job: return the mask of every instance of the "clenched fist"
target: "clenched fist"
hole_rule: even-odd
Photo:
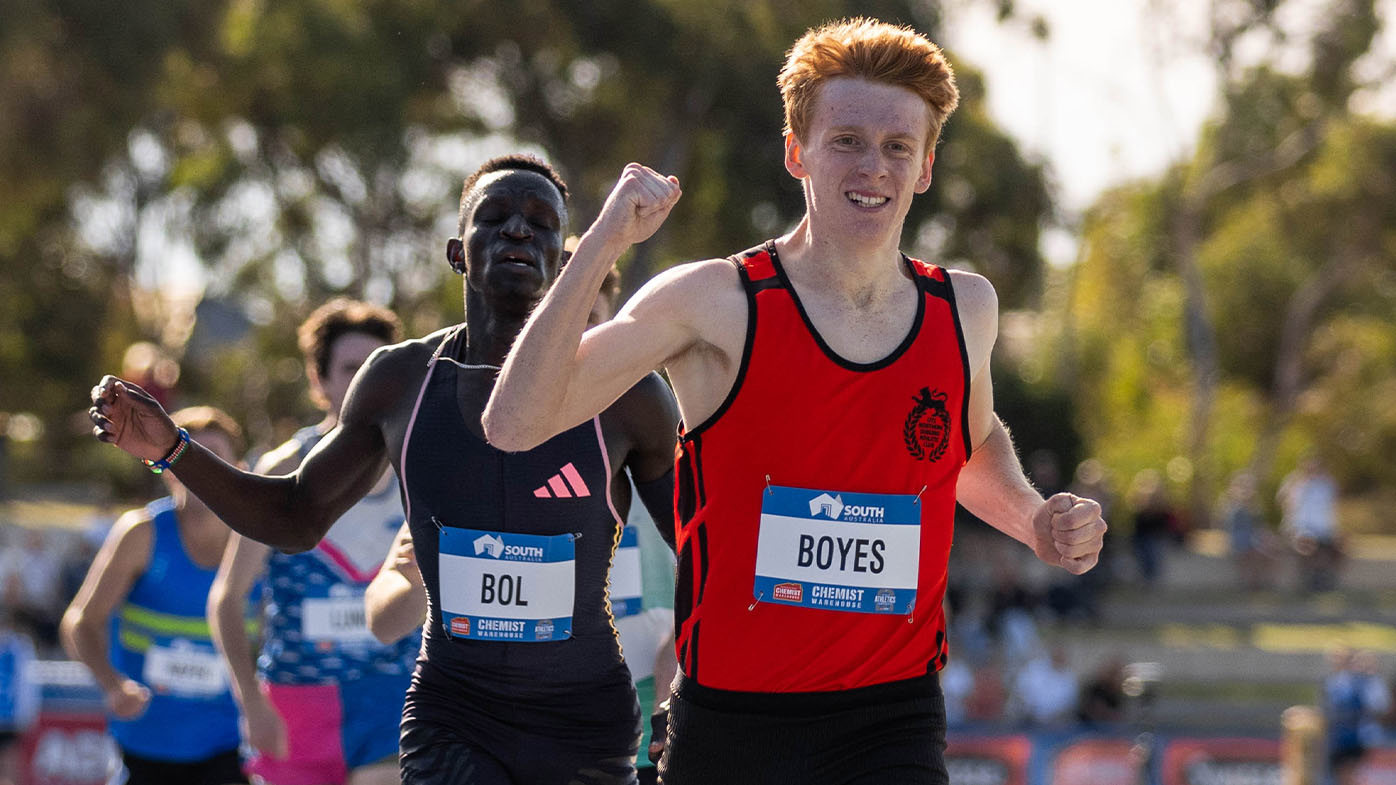
[[[647,239],[658,229],[682,194],[677,177],[661,175],[647,166],[631,162],[624,169],[594,225],[610,237],[627,245],[638,243]]]
[[[1044,501],[1033,516],[1034,552],[1040,559],[1048,564],[1061,567],[1074,574],[1082,574],[1094,567],[1098,560],[1107,526],[1102,518],[1100,505],[1095,501],[1066,493],[1058,493]]]
[[[114,444],[137,458],[153,461],[159,460],[167,456],[178,441],[177,428],[158,402],[140,387],[109,375],[104,377],[91,391],[92,406],[87,410],[92,423],[94,436],[102,441]]]

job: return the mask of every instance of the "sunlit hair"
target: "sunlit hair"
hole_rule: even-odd
[[[489,159],[465,179],[461,194],[458,218],[459,232],[464,233],[468,210],[476,184],[482,177],[493,172],[518,170],[534,172],[544,177],[556,187],[565,206],[569,197],[569,191],[565,181],[557,170],[545,161],[534,156],[525,154],[510,154]]]
[[[819,87],[826,80],[837,77],[855,77],[909,89],[925,100],[929,109],[930,121],[927,150],[934,145],[946,120],[958,105],[959,95],[952,69],[940,48],[910,27],[893,25],[865,17],[834,21],[809,30],[792,46],[778,80],[785,108],[785,131],[804,142],[809,128]]]
[[[194,406],[181,409],[171,414],[171,418],[175,425],[193,433],[211,431],[216,431],[227,437],[233,449],[234,454],[240,454],[243,448],[242,429],[230,415],[220,409],[210,406]]]
[[[398,343],[403,329],[398,317],[388,309],[365,302],[344,298],[335,298],[316,309],[301,325],[298,331],[298,345],[308,365],[312,366],[321,379],[328,375],[333,343],[346,334],[361,333],[377,338],[388,344]]]

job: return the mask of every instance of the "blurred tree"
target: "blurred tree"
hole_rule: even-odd
[[[1366,87],[1355,69],[1379,27],[1369,0],[1335,0],[1302,44],[1308,55],[1305,70],[1285,72],[1267,61],[1240,67],[1233,50],[1241,35],[1269,31],[1278,2],[1253,4],[1243,23],[1214,21],[1214,44],[1223,84],[1222,115],[1205,130],[1194,156],[1159,181],[1119,189],[1098,202],[1085,223],[1083,258],[1075,274],[1070,310],[1083,409],[1100,415],[1087,425],[1090,440],[1130,471],[1169,464],[1171,478],[1188,491],[1191,514],[1200,525],[1227,473],[1246,466],[1272,483],[1305,445],[1316,447],[1337,470],[1349,492],[1396,487],[1396,473],[1370,461],[1396,441],[1396,413],[1379,413],[1361,403],[1396,386],[1390,343],[1375,337],[1396,330],[1396,273],[1391,262],[1396,235],[1396,195],[1393,191],[1396,128],[1351,114],[1352,97]]]
[[[131,340],[153,340],[182,362],[184,400],[217,401],[245,421],[255,442],[270,439],[285,419],[307,415],[292,328],[330,294],[345,293],[392,305],[418,334],[459,319],[458,283],[440,260],[442,240],[454,234],[460,179],[488,156],[521,148],[547,154],[574,186],[574,231],[583,230],[626,161],[643,160],[682,178],[687,195],[662,232],[626,259],[624,282],[630,292],[658,269],[681,260],[732,253],[785,230],[804,209],[798,184],[782,172],[781,106],[774,80],[787,46],[810,24],[860,12],[937,33],[940,5],[929,0],[815,0],[796,9],[783,2],[652,0],[579,4],[536,0],[502,8],[482,0],[369,0],[362,2],[231,0],[201,4],[106,4],[69,0],[46,0],[0,8],[0,78],[20,88],[0,96],[0,183],[9,197],[0,208],[0,378],[31,381],[3,386],[0,409],[30,409],[55,426],[32,472],[82,472],[104,459],[60,460],[83,451],[84,427],[67,427],[97,373],[113,368]],[[914,204],[905,247],[935,261],[973,267],[992,277],[1008,307],[1032,306],[1040,293],[1039,230],[1056,220],[1041,165],[1025,160],[985,113],[982,82],[962,65],[963,106],[947,127],[931,193]],[[217,332],[210,312],[242,312],[252,332]]]

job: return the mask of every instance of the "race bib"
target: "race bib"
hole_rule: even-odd
[[[356,643],[371,643],[376,641],[366,624],[366,614],[362,592],[347,596],[322,598],[306,598],[302,600],[302,635],[306,640],[323,641],[341,644]]]
[[[618,619],[640,613],[643,606],[642,598],[643,588],[641,573],[641,562],[637,528],[633,526],[625,526],[622,530],[620,542],[614,558],[610,575],[610,595],[613,617]]]
[[[768,486],[763,491],[753,596],[759,601],[849,612],[907,615],[913,610],[917,590],[921,531],[919,498],[913,495],[869,494]]]
[[[443,627],[448,636],[467,639],[520,642],[546,642],[571,638],[575,585],[575,548],[573,535],[540,536],[443,527],[440,532],[439,572]]]
[[[170,646],[153,645],[146,651],[142,679],[155,692],[193,698],[209,698],[219,695],[227,688],[228,680],[226,668],[219,654],[212,650],[197,648],[185,641],[175,641]]]

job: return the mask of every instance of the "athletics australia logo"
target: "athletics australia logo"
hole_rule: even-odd
[[[915,404],[905,420],[903,431],[905,445],[913,459],[923,459],[933,462],[939,459],[949,446],[951,423],[946,394],[923,387],[918,395],[913,398]]]
[[[828,518],[836,520],[841,516],[844,506],[841,495],[832,496],[827,493],[823,493],[809,501],[810,516],[823,515]]]
[[[886,588],[881,588],[877,592],[874,598],[874,602],[875,610],[879,612],[891,612],[894,608],[895,604],[896,594],[894,590]]]
[[[497,559],[503,555],[505,549],[505,545],[502,538],[494,535],[486,534],[476,538],[473,542],[474,552],[477,556],[482,553],[486,553],[490,556]]]
[[[535,638],[538,640],[548,640],[552,638],[555,630],[554,622],[550,619],[542,619],[537,622],[535,628]]]

